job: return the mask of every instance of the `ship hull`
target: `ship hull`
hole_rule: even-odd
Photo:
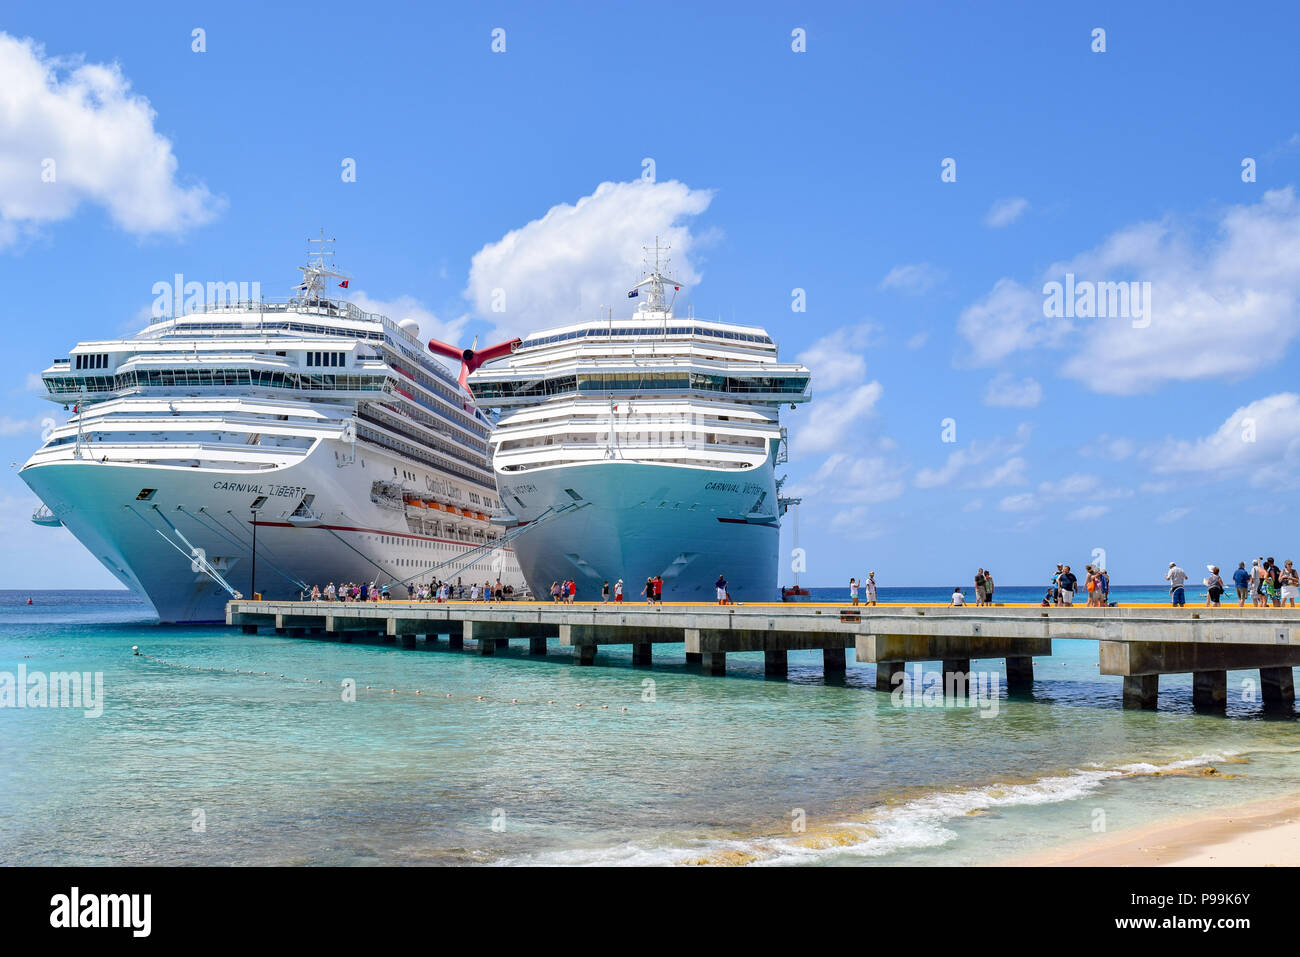
[[[525,521],[536,521],[536,528],[524,530],[512,543],[525,576],[535,596],[548,597],[552,582],[574,579],[579,600],[599,599],[603,582],[624,581],[624,600],[645,600],[641,593],[648,576],[663,575],[665,601],[715,601],[715,579],[724,575],[733,601],[774,601],[777,591],[779,536],[772,457],[762,466],[742,472],[684,466],[614,461],[529,470],[525,473],[497,473],[503,502]]]
[[[510,547],[476,552],[477,560],[461,570],[458,565],[475,544],[412,533],[404,513],[372,503],[369,491],[372,478],[405,463],[393,456],[390,464],[380,452],[368,451],[369,469],[352,463],[342,468],[325,442],[303,459],[285,467],[255,472],[97,462],[86,458],[28,465],[19,474],[61,522],[121,583],[149,601],[163,623],[222,623],[229,592],[201,568],[201,560],[211,564],[230,586],[247,596],[253,593],[252,528],[251,502],[265,495],[257,520],[256,591],[268,599],[298,599],[305,586],[347,582],[390,584],[410,577],[422,583],[436,577],[465,583],[490,581],[521,588],[524,579]],[[314,496],[313,511],[321,523],[302,527],[289,519],[305,493]],[[393,597],[406,597],[405,587],[394,587]],[[146,501],[137,498],[147,488],[155,491]],[[452,565],[430,572],[435,565],[454,560]]]

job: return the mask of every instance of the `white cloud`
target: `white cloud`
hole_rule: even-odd
[[[897,265],[878,283],[881,290],[895,290],[906,293],[919,294],[929,290],[944,280],[947,274],[945,270],[928,263]]]
[[[1294,393],[1278,393],[1252,402],[1235,410],[1212,434],[1192,441],[1168,439],[1144,449],[1140,455],[1156,473],[1201,473],[1220,478],[1244,474],[1254,485],[1272,485],[1300,471],[1300,396]]]
[[[42,431],[48,421],[52,420],[52,412],[27,418],[15,418],[8,416],[0,416],[0,436],[8,437],[38,434]]]
[[[840,329],[815,341],[797,357],[797,361],[809,368],[813,374],[813,380],[819,390],[831,390],[844,385],[861,383],[865,376],[866,361],[864,355],[852,347],[862,344],[872,331],[872,327],[864,325],[856,327]]]
[[[1214,378],[1238,379],[1279,361],[1300,332],[1300,204],[1292,187],[1266,192],[1257,203],[1229,207],[1218,216],[1214,237],[1206,242],[1193,230],[1168,220],[1135,224],[1118,230],[1095,248],[1049,268],[1032,288],[1008,278],[1000,279],[988,294],[962,312],[957,327],[969,343],[968,359],[976,364],[994,362],[1020,349],[1067,350],[1060,372],[1097,392],[1120,395],[1150,391],[1166,383]],[[1135,329],[1133,320],[1118,318],[1075,320],[1045,318],[1042,282],[1063,280],[1067,272],[1084,281],[1150,281],[1149,325]]]
[[[943,465],[937,468],[922,468],[915,474],[914,483],[919,488],[932,488],[947,485],[963,474],[974,471],[978,468],[984,469],[986,463],[992,458],[1004,455],[1009,457],[1020,451],[1028,441],[1030,430],[1029,425],[1022,423],[1013,438],[996,437],[990,440],[974,440],[968,446],[951,451]],[[986,469],[975,482],[977,486],[982,479],[986,481],[990,473]],[[1000,468],[1005,471],[1017,459],[1013,459]],[[991,474],[998,474],[998,469]],[[1019,460],[1022,469],[1023,461]]]
[[[1027,465],[1025,458],[1016,456],[1009,459],[999,466],[977,478],[972,478],[968,483],[968,487],[992,488],[1000,486],[1025,484],[1027,480],[1025,473]]]
[[[1073,521],[1086,521],[1099,519],[1105,515],[1110,511],[1110,506],[1102,505],[1088,505],[1079,508],[1067,514],[1066,519]]]
[[[1033,493],[1027,492],[1004,497],[999,503],[999,510],[1010,512],[1018,512],[1032,510],[1039,506]]]
[[[983,400],[986,405],[997,407],[1018,408],[1033,408],[1040,404],[1043,398],[1043,388],[1037,380],[1031,377],[1017,379],[1004,372],[991,380],[986,389]]]
[[[639,278],[643,260],[643,246],[656,239],[671,247],[670,275],[684,283],[695,284],[700,278],[691,257],[710,237],[695,235],[681,220],[704,213],[714,195],[711,190],[693,189],[677,181],[654,182],[640,181],[628,183],[605,182],[575,203],[554,205],[545,215],[483,247],[472,259],[465,295],[480,318],[495,322],[502,337],[596,316],[601,305],[614,306],[616,315],[624,312],[626,293]],[[685,290],[678,294],[677,309],[681,308]],[[493,311],[500,302],[503,311]]]
[[[872,451],[865,455],[855,455],[845,452],[836,452],[827,457],[815,473],[789,490],[789,495],[850,507],[877,504],[903,495],[906,485],[904,478],[905,467],[888,456]]]
[[[1043,299],[1041,295],[1010,279],[1004,278],[997,281],[990,293],[961,312],[957,322],[957,329],[967,340],[968,352],[963,355],[966,361],[978,365],[995,362],[1018,350],[1030,348],[1044,344],[1053,330],[1065,335],[1069,322],[1054,319],[1055,326],[1049,327],[1043,313]]]
[[[1079,455],[1088,458],[1099,458],[1114,461],[1121,461],[1133,455],[1137,449],[1137,444],[1131,439],[1123,437],[1117,437],[1104,433],[1079,448]]]
[[[871,414],[883,391],[879,381],[873,381],[813,403],[807,421],[794,433],[793,446],[799,455],[830,450],[847,440],[854,427]]]
[[[909,349],[919,349],[925,345],[929,338],[929,331],[923,331],[915,334],[906,341],[906,347]]]
[[[134,234],[175,233],[211,220],[223,206],[201,183],[183,186],[177,181],[177,161],[170,141],[154,129],[155,114],[147,99],[133,92],[118,66],[47,56],[41,44],[0,32],[0,189],[0,248],[46,223],[69,218],[83,202],[103,206],[117,225]],[[47,160],[53,160],[54,182],[42,180]]]
[[[1165,512],[1156,517],[1156,521],[1163,524],[1168,524],[1176,522],[1180,520],[1193,511],[1190,507],[1176,507]]]
[[[985,217],[985,225],[991,228],[1000,228],[1010,225],[1020,217],[1029,207],[1029,202],[1020,196],[996,200]]]

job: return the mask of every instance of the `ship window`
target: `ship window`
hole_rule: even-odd
[[[250,507],[251,511],[256,511],[263,507],[268,499],[267,496],[258,496],[253,502]]]
[[[564,491],[570,496],[572,500],[577,501],[581,501],[583,497],[574,490],[570,488],[566,488]]]
[[[145,488],[140,491],[136,498],[137,501],[147,501],[151,500],[156,492],[156,489],[151,489]]]

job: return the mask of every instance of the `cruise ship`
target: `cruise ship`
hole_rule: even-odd
[[[538,331],[467,375],[476,404],[499,417],[489,442],[505,523],[524,530],[512,542],[533,594],[547,595],[553,581],[575,580],[578,598],[598,598],[604,583],[624,582],[625,601],[638,599],[648,577],[662,575],[664,601],[714,600],[717,577],[725,577],[733,601],[772,601],[778,596],[779,530],[785,506],[775,468],[785,461],[785,432],[779,421],[779,407],[809,400],[810,371],[801,365],[779,362],[775,343],[762,328],[674,316],[673,306],[682,284],[665,274],[657,242],[652,266],[627,295],[641,301],[631,319],[607,318]]]
[[[492,520],[500,509],[486,444],[493,425],[419,339],[418,324],[366,312],[330,293],[350,280],[333,269],[322,242],[289,299],[194,304],[128,338],[81,342],[41,373],[49,398],[71,412],[19,471],[43,504],[32,518],[41,525],[64,525],[120,582],[149,600],[164,623],[224,621],[224,603],[238,594],[295,599],[312,586],[346,582],[377,583],[399,599],[410,594],[407,586],[432,580],[492,583],[521,593],[525,584],[506,529]]]

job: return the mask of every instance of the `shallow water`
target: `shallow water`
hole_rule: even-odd
[[[143,605],[120,593],[74,593],[0,594],[0,672],[102,671],[106,698],[101,718],[67,708],[0,708],[0,862],[34,864],[179,863],[564,863],[645,862],[937,864],[984,863],[1073,840],[1187,811],[1300,790],[1295,717],[1267,718],[1243,694],[1256,673],[1231,673],[1229,718],[1193,715],[1189,678],[1162,678],[1159,712],[1121,711],[1120,679],[1098,676],[1096,642],[1057,641],[1054,657],[1038,659],[1034,693],[972,707],[896,707],[890,695],[873,691],[874,667],[853,662],[842,686],[824,684],[819,653],[791,653],[789,681],[765,680],[761,655],[729,655],[729,678],[707,678],[683,665],[683,646],[656,646],[654,669],[632,668],[629,649],[601,649],[598,668],[575,668],[555,642],[544,661],[515,648],[490,658],[438,649],[245,635],[229,628],[159,628]],[[343,701],[345,678],[359,685],[354,702]]]

